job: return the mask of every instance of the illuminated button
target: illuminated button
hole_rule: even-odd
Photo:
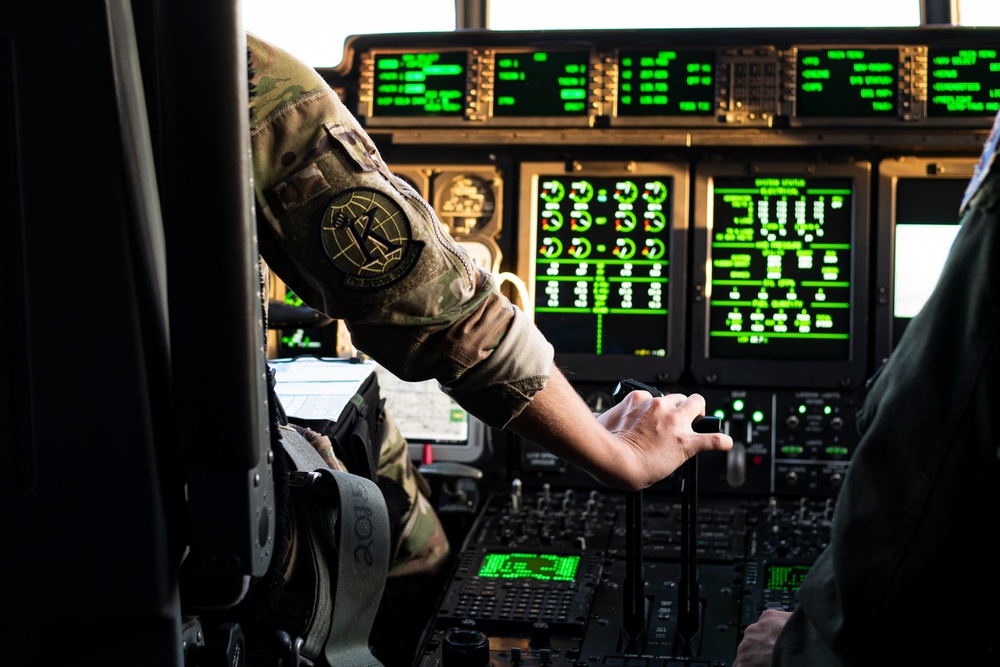
[[[733,401],[733,407],[737,412],[743,410],[745,405],[743,401],[739,399],[737,399]]]
[[[759,423],[763,421],[764,417],[763,412],[759,411],[754,411],[752,415],[752,419],[755,423]]]

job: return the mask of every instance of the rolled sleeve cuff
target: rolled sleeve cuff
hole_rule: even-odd
[[[508,331],[498,346],[489,357],[462,375],[458,381],[442,387],[443,391],[453,398],[461,406],[489,426],[502,429],[523,410],[539,390],[543,389],[549,377],[554,356],[554,349],[524,312],[513,306],[515,316]]]

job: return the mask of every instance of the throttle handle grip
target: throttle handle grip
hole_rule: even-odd
[[[635,390],[645,390],[655,397],[663,396],[662,392],[656,388],[633,379],[624,379],[619,382],[611,396],[615,404],[620,403],[624,396]],[[697,416],[692,423],[692,429],[698,433],[717,433],[721,432],[721,418],[714,416]]]

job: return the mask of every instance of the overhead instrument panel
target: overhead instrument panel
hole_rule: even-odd
[[[441,48],[400,49],[374,48],[360,52],[357,115],[370,127],[446,126],[608,128],[638,126],[691,127],[818,127],[923,123],[932,126],[985,125],[1000,106],[1000,55],[988,36],[977,34],[958,39],[927,39],[925,32],[906,39],[850,43],[834,41],[809,42],[808,31],[790,32],[771,43],[706,44],[681,31],[651,31],[638,39],[633,33],[614,43],[614,31],[602,31],[604,42],[550,40],[545,46],[521,44],[507,32],[492,43],[488,36],[478,35],[466,45],[456,45],[453,32]],[[885,30],[885,37],[897,39],[912,32]],[[434,34],[421,42],[434,45]]]

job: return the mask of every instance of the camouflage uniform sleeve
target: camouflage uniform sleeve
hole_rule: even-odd
[[[504,427],[546,383],[554,354],[550,345],[524,314],[500,294],[490,274],[476,267],[461,247],[452,240],[430,206],[406,182],[392,174],[366,132],[316,71],[279,49],[248,34],[251,63],[250,119],[253,171],[261,252],[272,270],[311,307],[346,322],[356,347],[405,380],[435,379],[461,405],[490,426]]]

